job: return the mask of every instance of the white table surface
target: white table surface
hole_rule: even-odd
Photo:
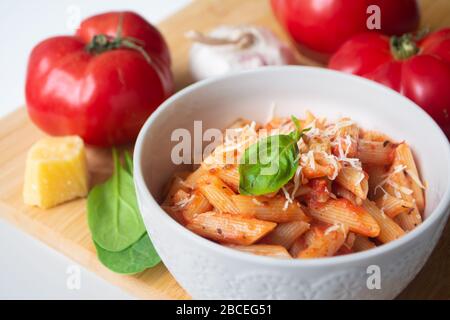
[[[0,30],[2,30],[2,40],[0,46],[0,118],[24,104],[23,94],[27,61],[31,49],[41,40],[53,35],[70,34],[79,19],[98,13],[111,10],[132,10],[138,12],[151,22],[156,23],[186,5],[191,0],[134,0],[130,1],[118,0],[40,0],[36,1],[22,0],[0,0]],[[0,299],[132,299],[130,295],[76,264],[71,260],[15,228],[15,227],[0,219]]]

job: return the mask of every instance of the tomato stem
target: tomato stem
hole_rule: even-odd
[[[116,36],[112,37],[105,34],[100,34],[96,35],[92,38],[91,42],[86,45],[86,51],[92,54],[100,54],[107,51],[119,49],[129,49],[137,51],[142,54],[148,63],[151,63],[151,59],[147,52],[146,52],[144,48],[145,44],[141,40],[131,37],[122,37],[123,18],[123,14],[120,14],[118,26]]]
[[[419,53],[420,50],[416,42],[416,38],[411,34],[407,34],[400,36],[395,36],[391,37],[390,41],[390,45],[391,51],[395,59],[400,60],[405,60]]]

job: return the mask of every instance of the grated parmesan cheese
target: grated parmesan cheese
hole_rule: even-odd
[[[252,202],[257,205],[259,206],[263,206],[263,203],[259,201],[255,198],[252,198]]]
[[[342,223],[338,223],[329,227],[325,230],[324,235],[326,235],[330,234],[330,233],[335,231],[340,230],[343,232],[345,238],[346,236],[346,230],[343,224]]]
[[[391,180],[394,175],[399,173],[405,170],[407,166],[401,165],[397,165],[391,173],[387,174],[385,179],[382,180],[374,189],[375,192],[380,189],[381,190],[387,195],[387,191],[383,188],[383,185],[387,184],[393,187],[394,189],[395,197],[399,198],[400,200],[402,197],[401,191],[405,194],[409,195],[413,193],[413,191],[407,187],[401,186]]]
[[[322,153],[327,160],[329,164],[331,164],[334,168],[333,174],[328,176],[329,179],[331,180],[335,180],[339,172],[339,167],[338,160],[334,155],[326,153],[327,152],[322,151]]]
[[[315,151],[311,150],[307,153],[306,158],[307,156],[307,160],[312,170],[315,170],[316,168],[315,163],[314,152]]]
[[[193,193],[189,198],[183,199],[178,202],[174,204],[176,210],[180,210],[184,208],[187,205],[194,199],[195,195]]]
[[[406,173],[410,176],[414,183],[416,183],[421,189],[425,189],[425,187],[421,182],[418,176],[410,170],[408,169],[406,169]]]
[[[386,183],[391,186],[395,189],[402,192],[403,193],[407,195],[411,195],[413,192],[414,191],[406,187],[400,185],[390,180],[386,182]],[[401,194],[400,196],[397,198],[401,198]]]
[[[332,232],[339,230],[342,227],[338,224],[334,224],[336,225],[333,225],[329,227],[325,230],[324,235],[327,235],[331,233]]]
[[[293,199],[290,196],[288,192],[285,187],[283,187],[281,188],[283,192],[286,199],[283,209],[283,211],[286,211],[288,208],[289,204],[292,204],[293,203]]]
[[[384,211],[386,209],[383,207],[381,208],[380,209],[382,218],[385,219],[387,219],[387,217]]]
[[[362,164],[360,160],[356,158],[348,158],[348,153],[353,142],[351,136],[347,135],[344,140],[342,137],[338,137],[335,141],[332,142],[332,146],[338,146],[338,151],[339,155],[336,159],[340,162],[349,164],[352,167],[358,170],[362,171]],[[346,149],[344,152],[342,145],[343,140],[346,143]]]
[[[294,175],[293,182],[294,182],[294,186],[293,190],[291,194],[291,198],[294,198],[297,191],[300,186],[301,182],[300,180],[302,167],[300,166],[299,166],[296,171]]]
[[[355,124],[355,122],[351,120],[345,120],[343,121],[338,121],[338,122],[327,127],[324,131],[324,135],[327,136],[335,136],[340,129],[350,126]]]
[[[355,185],[360,185],[363,180],[364,180],[365,176],[363,172],[361,170],[360,175],[358,179],[355,183]]]

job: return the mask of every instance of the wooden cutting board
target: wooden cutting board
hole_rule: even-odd
[[[135,276],[126,276],[114,274],[101,265],[97,259],[87,224],[84,198],[45,211],[25,206],[22,201],[22,189],[26,152],[33,143],[44,135],[28,120],[26,109],[22,108],[0,120],[0,206],[0,215],[26,232],[66,255],[70,258],[112,283],[121,287],[137,297],[151,299],[189,299],[188,295],[175,281],[163,264]],[[267,0],[198,0],[158,25],[169,44],[173,60],[173,68],[177,88],[181,89],[191,82],[188,71],[187,60],[190,43],[184,37],[184,33],[189,30],[207,31],[218,24],[253,24],[266,26],[272,29],[283,38],[288,39],[274,19]],[[447,225],[444,235],[426,266],[400,297],[410,299],[450,299],[450,229]],[[433,29],[444,26],[450,26],[450,0],[421,0],[423,24]],[[111,174],[112,166],[109,150],[89,148],[88,153],[89,170],[94,184],[105,180]],[[312,63],[299,55],[299,63]]]

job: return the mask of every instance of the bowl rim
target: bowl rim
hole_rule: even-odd
[[[271,66],[253,70],[247,70],[199,81],[188,86],[175,93],[161,104],[146,121],[141,129],[136,142],[133,156],[136,160],[133,173],[136,188],[141,191],[141,195],[146,198],[140,201],[148,200],[150,205],[156,208],[152,213],[160,215],[163,223],[186,238],[204,248],[237,260],[243,260],[250,263],[288,268],[325,266],[357,263],[370,258],[375,258],[394,251],[406,246],[409,242],[423,234],[433,225],[446,214],[450,207],[450,182],[438,204],[421,225],[397,240],[390,242],[369,250],[346,255],[312,259],[278,259],[250,254],[229,248],[202,237],[189,230],[177,222],[164,211],[150,192],[143,177],[142,170],[142,147],[146,134],[153,123],[161,114],[171,107],[174,101],[200,88],[223,81],[247,75],[277,72],[300,72],[319,73],[323,76],[332,76],[340,78],[344,81],[352,81],[373,88],[383,94],[396,96],[403,99],[420,113],[424,121],[430,122],[440,137],[441,144],[449,159],[450,157],[450,143],[441,129],[436,123],[425,111],[412,101],[391,89],[373,81],[357,76],[319,67],[301,66]],[[447,169],[450,173],[450,162]]]

